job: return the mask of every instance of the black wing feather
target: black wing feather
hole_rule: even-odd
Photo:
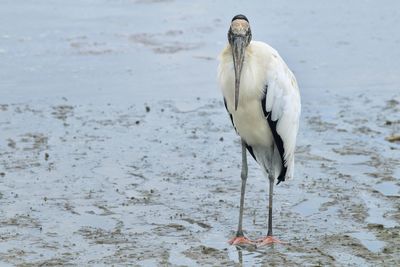
[[[283,181],[285,181],[286,171],[287,173],[287,167],[285,166],[284,153],[284,146],[283,141],[281,137],[277,132],[276,128],[277,126],[278,120],[274,121],[271,118],[271,114],[266,109],[266,99],[268,86],[267,84],[264,95],[261,102],[262,107],[264,115],[266,118],[270,128],[273,135],[274,141],[279,152],[281,158],[282,166],[281,171],[277,179],[278,179],[277,185],[278,184]]]
[[[224,99],[224,105],[230,117],[231,121],[232,124],[235,130],[236,131],[237,131],[233,121],[233,117],[231,113],[229,111],[227,107],[227,104],[225,98]]]

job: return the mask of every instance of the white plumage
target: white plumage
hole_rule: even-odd
[[[280,241],[272,236],[272,219],[273,187],[275,178],[280,182],[293,177],[294,173],[294,157],[301,107],[299,90],[295,77],[276,50],[263,42],[251,41],[252,35],[248,19],[243,15],[237,15],[232,20],[228,33],[229,44],[224,48],[219,58],[220,62],[218,69],[218,78],[224,99],[225,105],[234,126],[241,138],[242,148],[242,166],[241,177],[242,181],[238,229],[235,238],[230,240],[230,244],[246,244],[254,242],[245,237],[242,230],[242,222],[247,174],[247,150],[257,161],[266,175],[269,179],[269,201],[268,230],[267,237],[261,240],[261,244],[279,243]]]
[[[294,170],[294,154],[301,107],[299,90],[295,77],[286,64],[275,49],[263,42],[251,41],[246,50],[241,74],[240,95],[238,107],[236,112],[234,106],[234,91],[235,75],[231,48],[229,44],[225,47],[219,57],[220,63],[218,69],[218,80],[227,106],[228,112],[232,115],[233,123],[238,133],[254,151],[257,159],[268,162],[259,162],[266,170],[268,174],[271,170],[275,175],[281,171],[281,159],[278,154],[273,155],[276,149],[270,147],[275,145],[273,135],[263,112],[262,99],[266,93],[266,111],[270,113],[272,121],[277,121],[276,130],[283,140],[285,165],[288,169],[285,178],[292,178]],[[271,155],[261,155],[267,152]]]

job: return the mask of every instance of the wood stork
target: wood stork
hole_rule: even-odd
[[[252,41],[252,35],[248,19],[243,15],[237,15],[232,19],[228,34],[228,43],[221,53],[219,59],[218,78],[224,99],[225,106],[236,132],[240,135],[242,147],[241,192],[238,228],[236,236],[229,241],[232,245],[255,243],[244,236],[242,229],[242,222],[245,192],[248,169],[246,149],[261,167],[264,173],[269,179],[269,207],[267,236],[256,241],[261,245],[282,242],[272,236],[272,212],[274,179],[278,178],[278,184],[293,176],[294,168],[294,155],[296,139],[299,126],[299,119],[301,110],[300,95],[296,79],[276,50],[267,44],[259,41]]]

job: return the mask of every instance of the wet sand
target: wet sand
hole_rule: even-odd
[[[262,40],[270,39],[295,71],[302,89],[303,112],[296,156],[295,178],[276,187],[274,213],[275,235],[289,244],[270,247],[250,247],[239,249],[226,244],[236,228],[240,188],[240,145],[223,106],[215,80],[216,55],[225,42],[226,27],[225,20],[241,6],[237,3],[227,10],[210,1],[197,6],[169,1],[103,1],[92,12],[84,11],[90,4],[51,6],[43,4],[40,16],[29,13],[34,5],[28,2],[19,5],[10,1],[0,12],[10,14],[2,20],[17,21],[9,10],[26,16],[25,22],[16,22],[14,31],[1,26],[4,32],[0,49],[2,76],[0,97],[0,265],[60,265],[216,266],[254,265],[289,266],[395,266],[400,264],[400,142],[387,142],[386,137],[400,133],[400,92],[397,74],[400,67],[389,60],[400,37],[390,30],[346,35],[360,25],[354,17],[383,28],[390,22],[398,22],[396,12],[382,6],[380,22],[363,16],[375,10],[373,6],[364,7],[360,11],[353,6],[342,16],[349,19],[349,29],[343,29],[329,15],[318,29],[309,27],[313,19],[321,18],[331,11],[341,10],[341,4],[319,5],[311,1],[303,8],[272,2],[274,27],[266,28],[267,35],[255,34]],[[251,160],[245,206],[244,227],[248,237],[257,238],[266,234],[268,184],[257,165]],[[254,32],[263,29],[262,13],[256,10],[263,6],[261,2],[246,10],[255,17]],[[327,40],[331,54],[326,54],[320,37],[314,34],[326,28],[334,38]],[[331,71],[340,64],[339,55],[351,56],[343,70]],[[148,23],[129,24],[132,18],[143,18],[150,13]],[[356,40],[372,39],[356,51]],[[294,33],[288,29],[299,22],[302,31]],[[309,14],[308,19],[297,16],[296,9]],[[150,12],[162,8],[172,13],[154,14]],[[372,52],[379,41],[384,50]],[[366,56],[374,65],[365,64],[362,51]],[[205,22],[201,19],[204,14],[211,15]],[[57,23],[46,24],[47,18]],[[172,10],[184,12],[179,15]]]

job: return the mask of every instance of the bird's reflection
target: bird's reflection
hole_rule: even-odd
[[[257,247],[249,246],[251,247],[243,247],[237,246],[234,248],[236,248],[238,256],[238,262],[240,266],[244,266],[243,264],[243,260],[245,257],[246,262],[251,266],[255,263],[256,259],[264,261],[264,259],[263,255],[265,256],[266,252],[264,247],[264,249],[257,249]],[[276,262],[273,259],[275,258],[273,257],[275,250],[274,246],[272,243],[267,249],[270,254],[271,257],[268,257],[268,259],[265,259],[266,262],[263,263],[267,265],[268,266],[277,266]]]
[[[238,254],[238,261],[241,266],[243,265],[243,253],[241,248],[240,247],[236,247]]]

